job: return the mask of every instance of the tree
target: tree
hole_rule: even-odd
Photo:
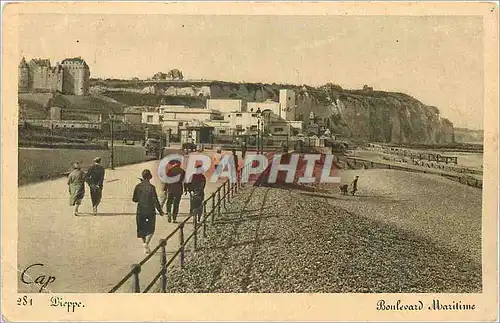
[[[169,75],[161,72],[159,72],[155,74],[152,79],[155,80],[166,80],[168,76]]]
[[[183,80],[184,78],[182,71],[181,71],[178,69],[172,69],[167,72],[168,73],[159,72],[154,75],[152,79],[155,80],[168,80],[166,79],[175,80]]]
[[[182,70],[181,72],[179,69],[172,69],[167,73],[167,77],[170,79],[175,80],[183,80],[184,76],[183,78]]]

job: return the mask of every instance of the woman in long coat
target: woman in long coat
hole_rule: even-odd
[[[70,206],[75,206],[74,213],[75,216],[78,216],[78,209],[84,196],[85,192],[85,185],[84,187],[85,179],[85,173],[81,169],[80,165],[76,161],[73,165],[74,170],[69,174],[67,183],[69,188],[70,200]]]
[[[159,212],[162,217],[163,213],[157,194],[155,186],[150,183],[152,176],[151,172],[147,169],[142,172],[142,181],[135,187],[133,195],[133,201],[137,203],[136,223],[137,225],[137,237],[142,239],[144,248],[146,253],[150,252],[149,244],[155,231],[155,225],[156,215],[155,208]]]

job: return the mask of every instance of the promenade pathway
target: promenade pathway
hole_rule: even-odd
[[[44,264],[30,268],[27,273],[33,280],[42,275],[55,277],[55,281],[50,284],[45,292],[107,292],[129,272],[132,264],[140,262],[145,256],[141,240],[136,237],[136,221],[135,217],[136,205],[132,200],[132,194],[143,169],[150,169],[155,177],[152,182],[156,187],[161,200],[162,194],[162,184],[156,176],[158,160],[138,164],[118,167],[114,171],[107,168],[101,205],[97,216],[91,214],[91,203],[87,185],[85,198],[80,208],[81,216],[75,217],[72,213],[73,207],[69,206],[67,179],[62,178],[19,187],[18,232],[18,264],[19,278],[26,267],[33,264]],[[158,216],[155,235],[150,246],[155,247],[160,239],[166,237],[178,224],[168,223],[167,218]],[[160,258],[155,255],[141,273],[141,287],[145,286],[160,269]],[[189,210],[189,195],[183,195],[180,206],[179,222],[187,217]],[[41,287],[23,283],[18,279],[19,292],[38,292]],[[206,192],[207,197],[224,182],[220,179],[218,183],[207,183]],[[178,244],[169,244],[167,251],[171,253],[177,248]],[[121,292],[130,292],[130,284],[126,284]],[[191,230],[191,223],[187,229]]]

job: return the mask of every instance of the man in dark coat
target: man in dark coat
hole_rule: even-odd
[[[205,195],[204,191],[206,184],[206,178],[201,170],[202,165],[201,163],[197,163],[196,167],[198,171],[197,173],[193,174],[191,182],[186,184],[186,189],[190,194],[190,214],[196,216],[200,221],[203,211],[203,204]]]
[[[104,179],[105,171],[104,167],[100,165],[101,159],[100,157],[94,158],[94,163],[88,170],[86,176],[86,181],[89,185],[91,198],[92,202],[93,212],[95,216],[97,213],[97,208],[100,203],[102,197],[103,183]]]
[[[167,177],[174,177],[179,175],[179,179],[173,183],[164,183],[164,190],[165,196],[162,202],[162,207],[166,203],[168,222],[172,222],[176,223],[177,216],[179,211],[179,206],[182,195],[185,192],[184,187],[185,171],[181,167],[181,163],[178,161],[173,161],[173,165],[167,172]]]
[[[163,216],[163,212],[160,205],[155,186],[150,183],[152,176],[151,172],[147,169],[142,172],[142,177],[141,182],[135,187],[132,200],[137,203],[136,219],[137,231],[137,237],[142,239],[145,253],[150,253],[149,244],[155,231],[156,214],[155,209]]]

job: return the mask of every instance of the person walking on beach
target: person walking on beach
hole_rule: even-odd
[[[97,208],[100,203],[102,197],[103,183],[104,179],[105,171],[104,167],[100,165],[101,159],[102,158],[98,157],[94,158],[94,164],[88,169],[86,177],[86,181],[89,186],[92,204],[94,216],[97,214]]]
[[[202,164],[197,162],[196,167],[198,172],[193,175],[191,182],[186,184],[186,189],[190,194],[190,215],[197,216],[197,219],[200,220],[203,213],[203,205],[205,194],[204,190],[206,185],[206,178],[201,170]]]
[[[173,165],[167,172],[167,177],[174,177],[179,176],[178,180],[173,183],[164,183],[164,198],[162,202],[162,208],[166,201],[166,206],[168,222],[172,222],[176,223],[177,216],[179,211],[179,207],[182,195],[185,190],[184,189],[185,170],[182,169],[180,161],[173,161]]]
[[[163,217],[163,212],[160,205],[155,186],[150,183],[152,176],[151,172],[147,169],[142,171],[142,176],[141,183],[137,184],[134,190],[132,200],[137,203],[136,219],[137,231],[137,238],[143,239],[142,240],[144,248],[146,254],[150,253],[149,244],[155,231],[156,215],[155,208]]]
[[[353,197],[356,192],[357,190],[357,185],[359,177],[360,176],[356,176],[352,183],[351,184],[351,193]]]
[[[75,206],[74,212],[74,216],[78,216],[78,210],[85,193],[85,185],[84,187],[85,179],[85,173],[82,171],[79,163],[75,162],[73,165],[74,170],[69,174],[67,183],[69,188],[70,202],[70,206]]]

